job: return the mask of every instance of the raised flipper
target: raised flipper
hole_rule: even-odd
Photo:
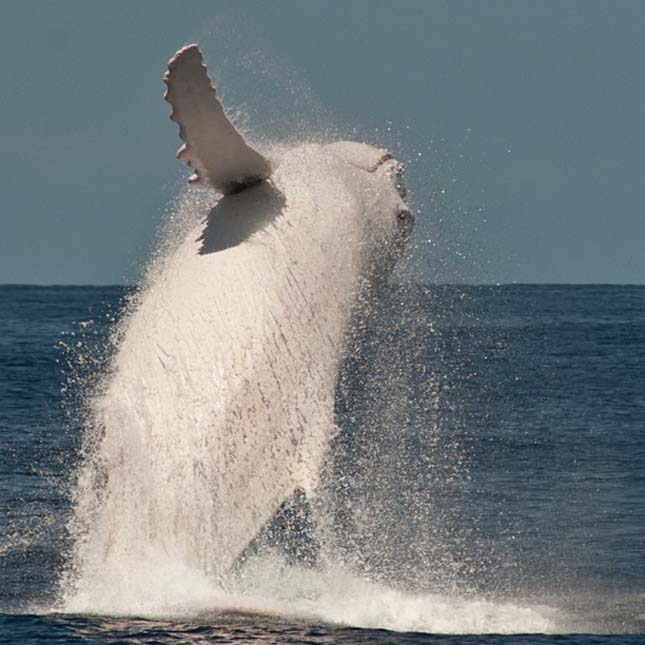
[[[208,76],[199,48],[195,43],[181,48],[169,62],[164,78],[167,88],[165,98],[173,108],[170,118],[179,125],[181,138],[186,142],[177,152],[178,159],[185,160],[195,171],[188,181],[209,184],[225,194],[235,193],[268,177],[271,172],[271,166],[265,158],[247,144],[241,134],[227,117]]]

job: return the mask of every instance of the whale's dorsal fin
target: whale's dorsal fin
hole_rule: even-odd
[[[164,78],[167,88],[165,98],[173,108],[170,118],[179,125],[181,137],[185,143],[177,152],[178,158],[184,160],[193,168],[194,173],[188,181],[208,183],[225,194],[235,193],[268,177],[271,171],[269,162],[246,143],[243,137],[227,117],[208,76],[199,48],[195,43],[181,48],[169,62]]]

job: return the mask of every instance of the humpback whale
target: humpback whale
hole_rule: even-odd
[[[167,102],[183,143],[177,155],[194,170],[189,182],[206,186],[211,208],[149,276],[119,330],[119,344],[110,369],[94,403],[94,441],[80,472],[75,512],[74,593],[68,597],[68,608],[94,608],[141,598],[159,584],[170,590],[174,580],[193,570],[220,580],[281,506],[295,494],[314,497],[325,453],[334,434],[334,396],[339,367],[365,322],[373,302],[410,235],[414,220],[404,201],[401,164],[388,151],[360,142],[308,143],[261,151],[249,144],[227,116],[212,85],[197,44],[182,47],[169,62],[165,77]],[[142,589],[128,593],[138,583]]]

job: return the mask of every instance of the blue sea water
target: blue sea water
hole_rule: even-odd
[[[65,529],[71,510],[71,489],[82,437],[87,392],[110,360],[111,334],[129,291],[121,287],[0,286],[0,642],[156,642],[464,643],[643,642],[645,631],[645,286],[431,286],[391,287],[377,316],[341,374],[336,412],[341,430],[333,446],[335,458],[327,474],[329,503],[338,533],[338,553],[374,582],[406,593],[425,620],[406,620],[406,601],[394,598],[385,630],[278,615],[215,611],[186,620],[75,616],[53,612],[71,543]],[[453,598],[544,608],[544,615],[555,616],[550,634],[525,634],[533,629],[519,617],[507,619],[504,636],[477,634],[459,602]],[[427,633],[409,626],[430,624],[440,605],[423,605],[429,593],[441,598],[453,634]],[[459,635],[461,619],[472,633]],[[482,611],[473,603],[465,611]],[[488,609],[480,617],[485,628]]]

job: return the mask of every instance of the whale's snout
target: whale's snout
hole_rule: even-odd
[[[404,179],[405,168],[404,164],[398,161],[394,160],[395,164],[392,171],[395,183],[395,186],[401,198],[405,199],[407,192],[407,188]]]
[[[396,200],[398,204],[395,211],[396,217],[402,228],[409,234],[414,224],[415,219],[411,211],[408,207],[404,200],[407,194],[407,189],[403,178],[405,170],[404,164],[393,158],[388,158],[381,165],[382,170],[386,175],[391,186],[395,189],[398,194]]]

